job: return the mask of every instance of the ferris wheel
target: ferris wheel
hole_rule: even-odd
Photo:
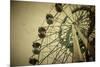
[[[46,22],[39,27],[38,30],[38,37],[35,41],[34,40],[32,45],[33,49],[32,50],[33,54],[29,59],[29,63],[33,65],[50,64],[70,63],[77,62],[94,61],[95,59],[95,7],[91,5],[77,5],[65,4],[57,3],[53,5],[53,7],[47,15],[46,13],[45,20]],[[55,14],[54,12],[55,10]]]

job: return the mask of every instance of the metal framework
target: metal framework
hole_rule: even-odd
[[[38,38],[34,41],[33,42],[33,46],[32,44],[33,50],[33,54],[29,59],[29,63],[33,65],[48,64],[68,63],[73,62],[82,62],[95,61],[95,6],[89,5],[76,5],[66,4],[56,3],[47,15],[46,14],[45,24],[43,24],[40,28],[39,26],[38,33]],[[55,15],[53,12],[51,11],[55,11]]]

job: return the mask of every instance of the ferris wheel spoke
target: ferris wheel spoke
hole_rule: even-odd
[[[58,57],[58,54],[56,58],[55,58],[53,63],[55,63],[55,60],[56,62],[59,58],[60,60],[60,58],[68,49],[64,50]]]
[[[57,41],[58,38],[55,38],[53,41],[47,44],[42,48],[40,49],[42,50],[48,46],[56,41]]]
[[[50,27],[50,28],[47,32],[47,34],[50,33],[52,34],[55,33],[55,35],[57,31],[58,33],[59,25],[55,25],[57,26],[53,25],[51,26]],[[52,32],[53,33],[51,33],[51,32]],[[50,35],[51,34],[49,34],[49,35]]]
[[[81,31],[82,28],[83,29],[88,30],[89,26],[88,25],[90,24],[86,23],[88,24],[82,24],[78,25]]]
[[[62,46],[59,51],[57,53],[52,63],[52,65],[59,54],[61,50],[62,52]]]
[[[42,59],[41,59],[39,64],[40,64],[50,55],[59,49],[59,46],[55,51],[54,49],[58,46],[59,42],[49,53],[49,54]]]
[[[47,37],[47,45],[49,43],[49,39]],[[48,56],[47,58],[47,65],[48,63]],[[51,50],[48,46],[46,47],[50,49],[48,50]]]
[[[44,39],[42,39],[41,42],[40,49],[43,43]],[[40,58],[40,52],[38,56],[38,62]]]
[[[79,21],[84,21],[90,18],[88,16],[84,16],[86,17],[79,18]]]
[[[88,19],[84,19],[86,20],[78,21],[82,24],[85,24],[86,21],[88,25],[90,22],[90,20]]]
[[[28,58],[31,58],[35,56],[33,53],[33,55]]]
[[[64,48],[65,49],[61,54],[59,53],[55,58],[53,62],[54,64],[55,62],[56,61],[59,59],[60,59],[60,58],[63,54],[67,52],[68,49]],[[59,56],[59,54],[60,54],[60,55]]]
[[[71,54],[71,51],[66,58],[64,62],[67,62],[68,59]]]
[[[59,33],[58,31],[51,34],[47,35],[46,34],[46,38],[56,34]]]
[[[61,63],[64,63],[64,59],[66,58],[67,53],[64,53],[63,59],[62,59]]]
[[[78,19],[79,18],[78,20],[82,19],[85,15],[85,12],[82,10],[78,11],[75,13],[80,12]],[[73,14],[74,14],[74,13],[73,12]]]
[[[88,16],[82,17],[84,16],[81,17],[80,15],[80,18],[76,21],[81,22],[85,22],[87,20]]]
[[[54,19],[58,14],[57,12],[54,16]]]
[[[40,38],[34,41],[35,42],[42,40],[41,39]]]
[[[74,9],[74,7],[73,9],[71,5],[70,7],[69,7],[71,11]],[[76,17],[72,16],[74,20]]]
[[[52,5],[49,11],[50,14],[52,10],[53,12],[54,7]]]
[[[83,20],[89,17],[88,13],[87,15],[88,12],[84,11],[83,15],[80,15],[81,18],[82,16],[81,20]]]
[[[67,9],[70,5],[71,4],[66,4],[68,5],[64,4],[63,9]]]
[[[57,25],[53,26],[53,25],[48,27],[52,28],[55,27],[61,27],[59,26],[61,25]],[[71,25],[64,24],[62,25],[60,26],[67,26],[69,27]],[[46,28],[49,26],[44,26],[42,27],[46,27]],[[50,32],[45,32],[48,33]]]
[[[81,12],[79,11],[74,14],[75,15],[74,19],[76,19],[80,17],[79,13]],[[74,7],[72,11],[71,9],[72,13],[73,15],[73,10],[77,9],[78,8],[80,7],[77,5],[75,6],[77,7],[73,6]]]
[[[76,15],[80,12],[76,13],[75,14],[76,19],[80,18],[79,17],[79,15]]]
[[[62,21],[63,23],[63,19],[58,17],[54,19],[54,21],[59,23],[60,25]]]
[[[58,17],[53,20],[56,21],[59,23],[60,23],[64,20]],[[59,21],[58,22],[58,20],[59,20]]]
[[[46,38],[53,35],[58,33],[59,32],[55,32],[49,35],[48,34]],[[41,38],[38,39],[33,42],[36,42],[42,40]]]
[[[54,19],[58,18],[61,14],[58,13],[58,12],[54,15]]]
[[[66,5],[67,4],[63,4],[62,7],[64,8]]]
[[[88,30],[89,26],[87,25],[88,26],[85,25],[81,25],[79,26],[80,30],[83,29]]]
[[[76,20],[78,17],[79,19],[79,12],[75,13]],[[77,16],[77,14],[78,14],[78,15]]]
[[[65,14],[69,19],[72,23],[74,22],[67,14],[64,10],[63,11]]]
[[[80,12],[79,10],[80,14],[78,15],[82,16],[84,13],[84,12],[82,9]]]

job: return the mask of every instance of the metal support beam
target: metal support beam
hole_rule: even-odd
[[[88,41],[88,40],[81,32],[79,27],[75,25],[75,29],[76,29],[81,39],[85,45],[85,46],[90,52],[93,57],[95,55],[95,51],[93,46],[91,46],[89,42]],[[85,32],[85,31],[84,30],[84,32]]]
[[[73,62],[75,62],[84,61],[80,48],[77,35],[76,36],[76,31],[74,25],[72,25],[72,33],[73,37],[72,35],[73,41],[73,55],[72,59],[73,57]]]
[[[76,29],[81,39],[85,45],[86,49],[87,47],[87,38],[85,38],[85,36],[81,33],[80,28],[75,25],[75,29]],[[84,30],[84,32],[85,32],[85,31]]]

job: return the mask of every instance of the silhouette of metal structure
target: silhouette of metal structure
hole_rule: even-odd
[[[33,54],[29,59],[29,63],[33,65],[48,64],[68,63],[73,62],[71,63],[78,62],[84,62],[95,61],[95,6],[89,5],[76,5],[66,4],[56,3],[53,9],[57,12],[55,14],[49,13],[45,16],[45,21],[46,19],[47,26],[42,26],[38,28],[38,39],[34,41],[33,42],[33,46],[32,44],[33,50]]]

